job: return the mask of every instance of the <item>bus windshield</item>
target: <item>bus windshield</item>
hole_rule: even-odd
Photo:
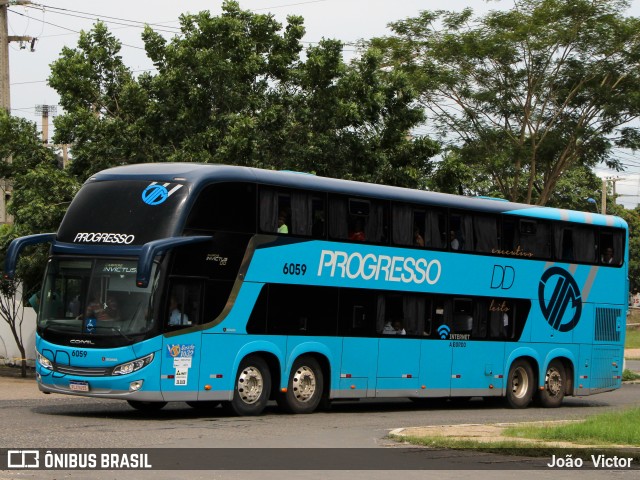
[[[124,338],[145,334],[151,330],[153,323],[151,315],[151,303],[155,282],[150,282],[150,286],[145,289],[136,287],[135,282],[137,263],[132,260],[110,259],[53,258],[49,263],[45,277],[44,287],[41,294],[38,318],[38,327],[46,332],[71,335],[120,336]],[[155,278],[155,268],[151,278]]]

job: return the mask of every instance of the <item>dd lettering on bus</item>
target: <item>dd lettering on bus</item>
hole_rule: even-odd
[[[494,265],[491,282],[491,289],[500,289],[507,290],[511,288],[515,280],[515,271],[513,267],[509,266]]]

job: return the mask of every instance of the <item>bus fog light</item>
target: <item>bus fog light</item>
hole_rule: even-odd
[[[129,391],[133,392],[137,391],[141,389],[143,384],[143,380],[138,380],[130,383],[129,390]]]

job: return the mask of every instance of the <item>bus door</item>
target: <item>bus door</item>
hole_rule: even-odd
[[[505,341],[512,328],[508,322],[512,322],[513,312],[512,306],[505,301],[490,301],[467,298],[453,298],[452,303],[452,327],[449,336],[449,345],[452,351],[451,396],[501,396],[504,380],[504,361]]]
[[[173,278],[170,283],[168,295],[164,302],[164,312],[161,317],[164,324],[163,348],[162,357],[161,388],[165,401],[196,401],[199,389],[199,378],[200,361],[202,356],[201,345],[201,332],[193,328],[202,322],[202,302],[203,282],[199,280]]]

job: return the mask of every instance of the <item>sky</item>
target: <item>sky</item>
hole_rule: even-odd
[[[156,31],[166,30],[165,36],[169,38],[178,32],[180,14],[210,10],[214,15],[221,12],[222,0],[110,0],[101,2],[86,0],[32,0],[31,6],[11,6],[8,14],[9,36],[28,36],[37,38],[32,52],[30,44],[10,43],[10,79],[12,114],[35,122],[42,129],[41,117],[36,112],[36,105],[57,106],[58,97],[55,91],[47,86],[46,81],[50,73],[49,65],[58,58],[63,46],[75,48],[80,30],[89,30],[99,18],[107,24],[109,29],[123,44],[121,54],[126,65],[134,71],[152,70],[152,63],[145,55],[141,35],[144,23],[151,24]],[[287,15],[301,15],[304,19],[307,33],[303,40],[306,45],[311,45],[324,38],[338,39],[348,44],[364,39],[389,34],[388,23],[415,16],[422,10],[460,10],[469,6],[479,15],[492,10],[512,8],[513,0],[240,0],[240,7],[259,13],[271,13],[285,25]],[[596,170],[597,175],[616,178],[616,192],[622,195],[617,202],[633,209],[640,201],[640,152],[619,151],[615,153],[627,168],[623,173],[601,169]],[[640,0],[632,0],[629,15],[640,16]],[[355,47],[346,45],[344,51],[345,57],[356,56]],[[598,192],[594,192],[594,198],[600,198]]]

